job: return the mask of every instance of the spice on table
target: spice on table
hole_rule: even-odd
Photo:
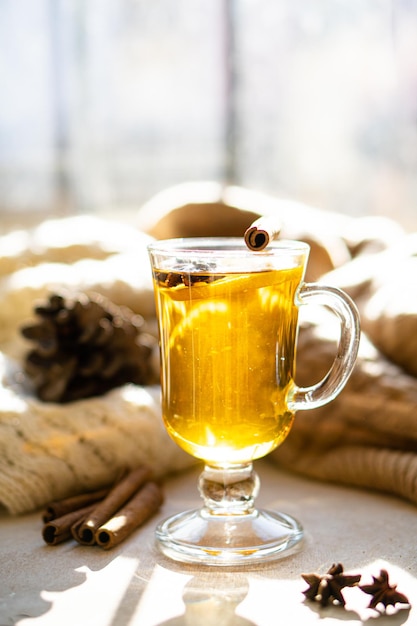
[[[111,488],[83,494],[52,503],[47,508],[43,517],[44,525],[42,531],[42,537],[47,545],[55,545],[72,538],[85,545],[98,545],[103,548],[108,549],[117,545],[153,515],[159,508],[163,500],[162,490],[152,479],[152,471],[147,467],[141,466],[120,477]],[[52,518],[57,513],[57,517]]]
[[[397,603],[410,605],[408,598],[403,594],[397,591],[397,585],[390,585],[388,572],[384,569],[381,569],[378,577],[373,576],[373,584],[361,585],[359,588],[365,593],[373,596],[369,604],[368,608],[372,608],[376,609],[381,603],[385,608],[389,605],[395,606]]]
[[[99,490],[80,494],[49,503],[45,510],[42,518],[45,523],[54,520],[67,514],[78,510],[91,504],[93,504],[101,500],[108,494],[109,490],[108,488]]]
[[[47,521],[44,526],[42,532],[42,536],[45,542],[49,545],[56,545],[72,537],[71,530],[72,526],[88,515],[94,509],[94,504],[91,504],[83,508],[74,510],[65,514],[55,519]]]
[[[309,588],[303,592],[305,596],[308,600],[316,601],[320,602],[321,606],[327,606],[329,602],[337,602],[343,606],[346,604],[342,592],[343,587],[352,587],[358,585],[361,578],[361,574],[355,575],[347,575],[343,573],[343,565],[340,563],[333,564],[325,575],[320,575],[315,573],[309,574],[301,574],[302,578],[308,583]]]
[[[95,540],[98,545],[105,549],[111,548],[117,545],[122,541],[134,530],[140,526],[158,510],[163,500],[162,492],[159,486],[153,482],[147,482],[131,500],[108,521],[99,528],[95,534]]]
[[[86,545],[93,545],[95,542],[95,533],[103,524],[113,517],[118,511],[151,477],[151,472],[148,467],[142,466],[133,470],[111,489],[107,496],[96,506],[89,516],[73,527],[72,532],[74,538],[80,543]]]

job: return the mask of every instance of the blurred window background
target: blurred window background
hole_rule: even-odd
[[[136,209],[157,192],[180,182],[207,180],[236,184],[353,215],[384,215],[399,220],[407,228],[417,228],[417,0],[204,0],[0,0],[0,217],[13,213],[69,214],[75,212]]]

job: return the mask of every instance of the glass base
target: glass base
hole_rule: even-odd
[[[162,552],[174,560],[202,565],[233,566],[264,562],[281,558],[290,554],[303,538],[303,530],[298,521],[286,514],[255,509],[248,513],[240,515],[213,515],[206,507],[180,513],[165,520],[156,528],[156,537]]]

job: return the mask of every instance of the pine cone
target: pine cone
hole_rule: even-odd
[[[59,294],[52,294],[46,303],[35,307],[34,312],[41,320],[21,328],[22,336],[36,343],[36,347],[27,353],[24,365],[26,373],[31,378],[38,396],[42,401],[64,403],[84,398],[101,395],[111,389],[130,382],[141,386],[157,382],[152,366],[152,357],[156,344],[156,338],[146,332],[144,319],[127,308],[118,306],[100,295],[79,294],[67,298]]]

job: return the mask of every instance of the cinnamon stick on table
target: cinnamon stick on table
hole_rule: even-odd
[[[154,514],[163,502],[163,496],[162,491],[156,483],[148,481],[131,500],[110,519],[95,531],[95,540],[98,545],[105,549],[109,549],[117,545],[122,541]]]
[[[80,494],[52,502],[47,507],[43,515],[42,520],[46,523],[61,517],[67,514],[78,510],[103,499],[109,492],[109,488],[99,490]]]
[[[281,229],[281,225],[276,217],[268,216],[262,216],[255,221],[244,233],[244,239],[247,246],[250,250],[257,251],[261,251],[274,239],[278,237]]]
[[[107,496],[99,503],[95,507],[91,513],[85,518],[74,523],[72,530],[73,537],[80,543],[86,545],[94,545],[96,530],[111,518],[151,477],[151,470],[147,467],[141,466],[131,472],[110,490]]]
[[[67,513],[55,519],[48,521],[44,526],[42,532],[42,536],[45,542],[49,545],[56,545],[68,539],[72,536],[72,530],[73,525],[82,520],[92,512],[95,506],[94,504],[90,504],[90,505]]]

